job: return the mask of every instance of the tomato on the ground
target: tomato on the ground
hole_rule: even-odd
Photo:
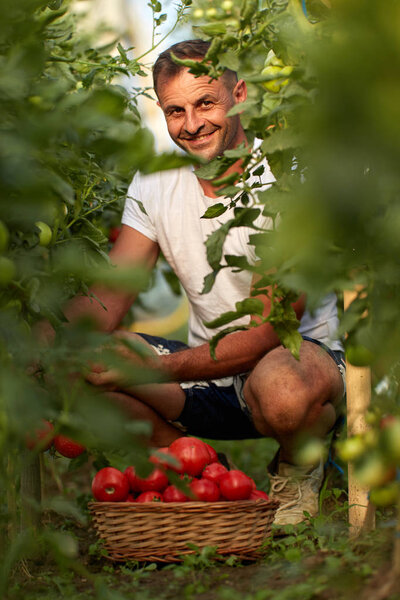
[[[113,467],[105,467],[97,472],[92,481],[92,492],[95,499],[101,502],[111,501],[112,502],[125,501],[129,493],[129,484],[127,476],[124,473]]]

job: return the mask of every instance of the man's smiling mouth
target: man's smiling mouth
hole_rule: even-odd
[[[190,143],[196,143],[197,141],[201,141],[212,136],[217,130],[214,130],[214,131],[203,134],[200,134],[193,137],[181,137],[180,139]]]

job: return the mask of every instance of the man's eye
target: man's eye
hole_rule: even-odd
[[[207,107],[212,105],[213,104],[212,101],[208,100],[203,100],[202,104]]]

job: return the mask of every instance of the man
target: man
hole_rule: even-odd
[[[204,277],[210,272],[204,244],[208,236],[233,215],[228,211],[217,219],[201,219],[207,208],[215,203],[216,193],[212,182],[198,177],[193,169],[183,168],[144,176],[137,173],[130,187],[122,221],[122,231],[109,257],[116,266],[139,262],[150,269],[154,266],[161,250],[181,281],[190,302],[189,346],[149,336],[131,335],[146,341],[155,353],[152,363],[167,375],[169,382],[131,387],[124,385],[116,373],[101,367],[95,368],[88,378],[95,385],[112,387],[111,395],[134,417],[150,420],[153,427],[152,444],[163,447],[184,433],[216,439],[235,439],[268,436],[277,440],[281,446],[274,472],[271,476],[271,494],[282,502],[275,521],[279,525],[304,521],[304,510],[314,516],[318,510],[318,494],[323,478],[323,465],[298,466],[295,445],[300,433],[311,432],[322,437],[333,427],[343,393],[341,344],[333,338],[337,323],[335,297],[328,297],[314,317],[307,313],[303,296],[293,306],[301,322],[300,331],[306,338],[302,344],[299,362],[281,344],[271,325],[267,323],[228,335],[217,345],[215,361],[210,355],[209,340],[216,332],[203,324],[229,310],[233,310],[236,302],[250,296],[252,282],[250,272],[236,273],[227,267],[220,272],[210,294],[201,294]],[[203,60],[209,46],[206,42],[194,40],[176,44],[160,55],[154,66],[154,87],[172,140],[185,151],[209,161],[247,141],[238,115],[227,117],[228,110],[247,99],[246,83],[228,69],[220,79],[211,81],[208,76],[194,77],[187,68],[172,62],[171,51],[180,58]],[[108,310],[91,305],[90,312],[95,313],[103,330],[113,331],[132,302],[132,297],[105,290],[95,290]],[[231,230],[224,245],[224,254],[244,254],[252,264],[257,260],[249,240],[249,230],[243,226]],[[68,309],[67,316],[72,319],[90,304],[83,297]],[[265,164],[264,184],[272,183],[273,176]],[[241,172],[241,164],[238,160],[225,174]],[[269,300],[260,294],[267,316],[270,309]],[[259,223],[266,225],[266,219],[261,216]],[[250,319],[243,319],[237,323],[248,323]]]

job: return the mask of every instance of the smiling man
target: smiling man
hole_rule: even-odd
[[[148,175],[136,174],[129,190],[122,221],[122,231],[109,256],[116,266],[135,262],[153,268],[161,251],[181,281],[189,300],[190,308],[188,345],[147,335],[131,334],[132,338],[144,341],[154,354],[149,361],[167,375],[169,382],[131,387],[123,382],[116,372],[99,366],[88,378],[93,384],[111,389],[112,398],[123,406],[132,417],[149,420],[153,426],[152,445],[164,446],[185,433],[213,439],[240,439],[270,436],[280,443],[280,451],[271,474],[271,495],[282,502],[274,522],[278,524],[297,523],[305,519],[304,511],[316,516],[318,509],[318,497],[323,477],[323,464],[299,465],[297,458],[297,440],[305,431],[324,437],[334,425],[344,388],[342,344],[335,337],[337,320],[335,295],[328,296],[313,315],[307,312],[306,301],[302,295],[293,306],[299,319],[303,341],[298,362],[281,344],[271,325],[267,323],[230,334],[222,339],[216,348],[217,361],[210,357],[209,341],[216,332],[204,324],[235,307],[235,303],[250,296],[252,287],[251,272],[222,268],[210,293],[202,294],[204,278],[210,271],[205,246],[208,236],[234,215],[231,208],[217,219],[201,219],[207,208],[215,203],[216,194],[213,182],[199,178],[192,168],[182,168]],[[209,161],[247,141],[238,115],[228,116],[228,110],[247,99],[246,83],[229,70],[216,81],[206,76],[196,77],[185,67],[176,64],[170,55],[202,61],[210,45],[198,39],[177,44],[161,54],[154,67],[154,85],[172,140],[185,151]],[[95,312],[101,328],[110,332],[115,329],[132,301],[132,297],[102,289],[95,292],[107,309],[91,304],[85,298],[71,306],[66,315],[70,318],[82,313],[84,302],[91,315]],[[252,230],[246,226],[231,229],[224,245],[224,254],[244,255],[250,264],[255,264],[257,257],[249,239]],[[274,180],[268,164],[264,161],[263,185],[270,185]],[[272,226],[268,218],[261,214],[255,223],[266,230]],[[269,314],[270,306],[268,298],[262,294],[265,315]],[[226,172],[242,172],[239,160]],[[249,325],[250,318],[237,319],[237,325]],[[261,178],[250,173],[249,184]],[[139,359],[133,355],[127,358],[135,362]]]

